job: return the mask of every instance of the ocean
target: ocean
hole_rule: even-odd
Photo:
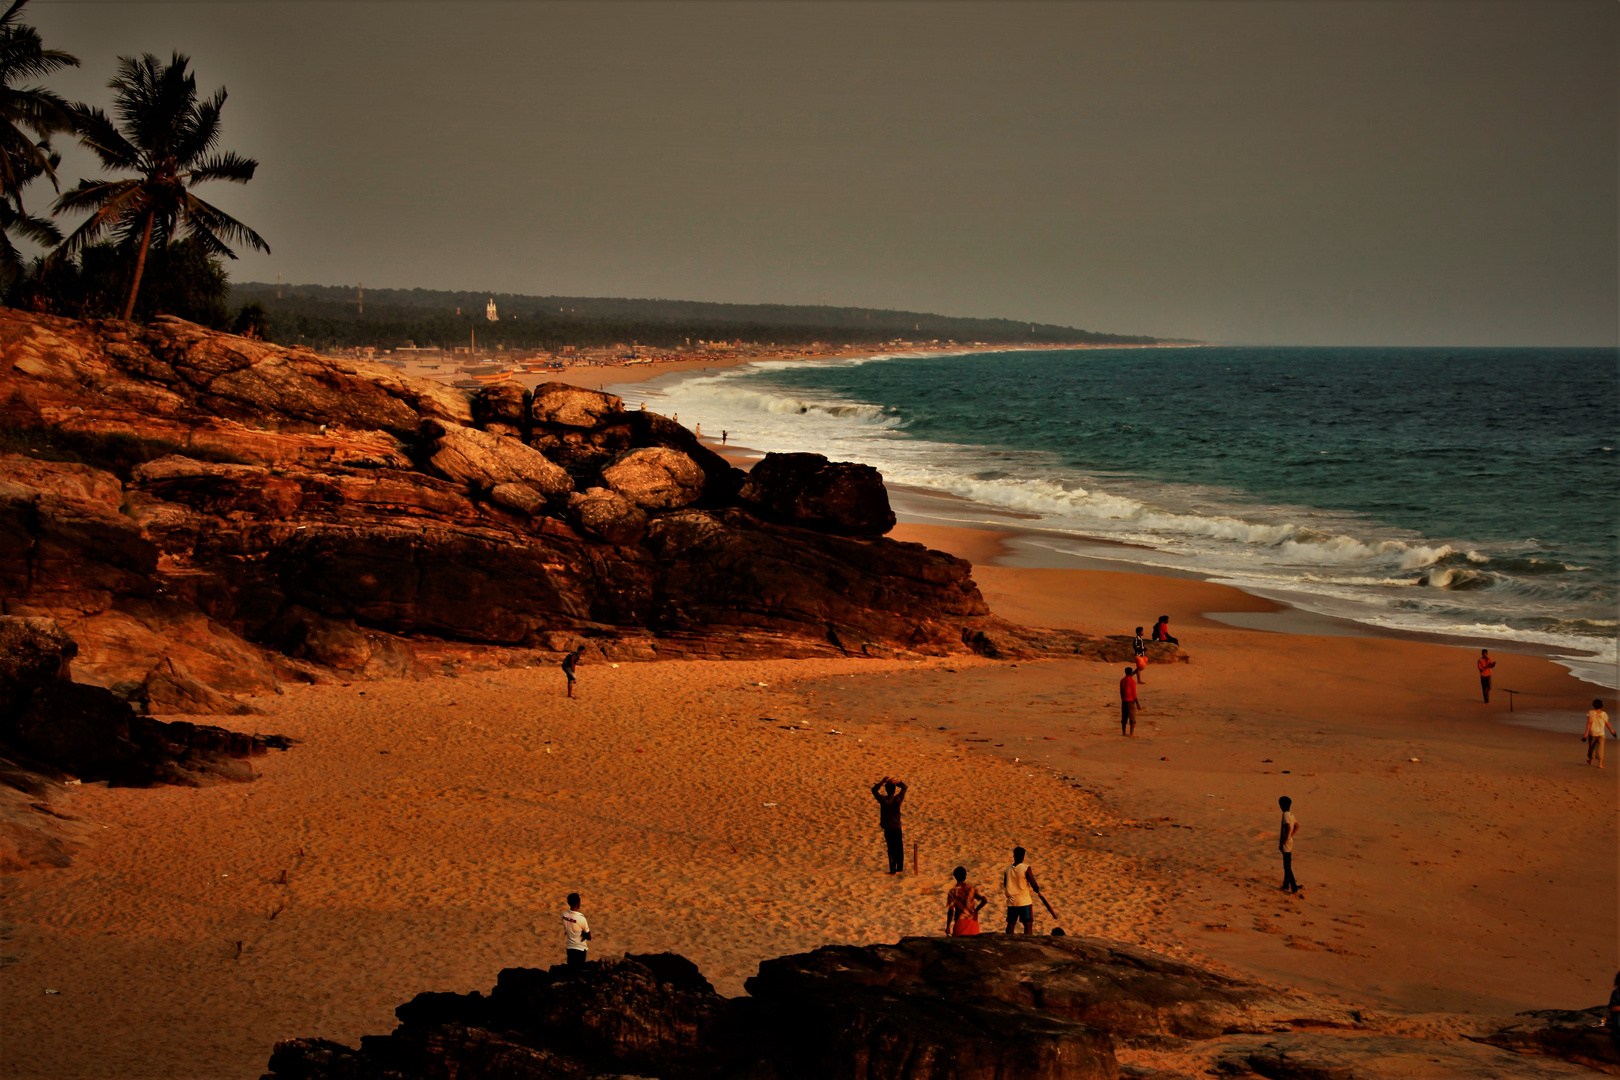
[[[1023,515],[1052,549],[1080,552],[1087,537],[1129,543],[1132,563],[1190,571],[1314,611],[1381,627],[1529,643],[1567,653],[1579,674],[1614,685],[1620,516],[1620,376],[1615,349],[1545,349],[1193,347],[886,355],[856,360],[762,362],[713,374],[664,378],[627,397],[759,451],[811,451],[877,466],[887,482],[968,499],[961,520],[974,520],[973,506]]]

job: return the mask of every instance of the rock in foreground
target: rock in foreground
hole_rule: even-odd
[[[389,1036],[367,1036],[358,1050],[325,1040],[295,1039],[277,1044],[265,1080],[582,1080],[635,1077],[696,1080],[1112,1080],[1123,1075],[1179,1080],[1206,1074],[1279,1080],[1379,1080],[1422,1076],[1574,1078],[1583,1071],[1561,1061],[1515,1054],[1480,1042],[1436,1039],[1429,1023],[1420,1039],[1382,1033],[1354,1012],[1231,978],[1136,947],[1096,939],[984,935],[977,938],[909,938],[894,946],[832,947],[766,962],[742,999],[722,999],[690,961],[665,953],[565,968],[504,970],[491,994],[424,993],[395,1011],[401,1025]]]

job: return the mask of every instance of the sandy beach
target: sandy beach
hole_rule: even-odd
[[[1506,702],[1481,705],[1469,651],[1436,644],[1239,630],[1204,615],[1275,606],[1210,582],[1135,573],[994,566],[1005,539],[993,531],[902,525],[893,534],[970,557],[991,608],[1010,619],[1118,633],[1167,613],[1192,662],[1148,669],[1137,738],[1120,738],[1114,666],[1083,662],[1000,663],[986,660],[695,662],[583,667],[576,701],[552,666],[469,672],[462,677],[304,688],[258,703],[271,714],[245,725],[302,740],[266,760],[256,783],[191,789],[80,789],[70,806],[95,832],[73,867],[5,878],[0,1003],[9,1027],[4,1077],[257,1077],[276,1039],[315,1035],[347,1042],[393,1027],[392,1008],[420,991],[486,989],[502,966],[560,963],[562,896],[582,891],[599,955],[670,949],[693,958],[725,994],[736,994],[761,959],[834,942],[871,942],[939,931],[948,870],[959,863],[989,887],[1014,843],[1026,845],[1067,931],[1122,939],[1377,1010],[1511,1012],[1600,1002],[1616,963],[1615,769],[1587,768],[1575,736],[1508,724]],[[1499,684],[1522,689],[1518,708],[1580,711],[1597,692],[1549,661],[1503,653]],[[888,878],[869,785],[890,772],[910,782],[905,824],[921,873]],[[1300,898],[1278,892],[1277,795],[1296,799]]]

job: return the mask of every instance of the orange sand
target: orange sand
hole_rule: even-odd
[[[1586,767],[1576,738],[1496,723],[1506,705],[1480,706],[1469,652],[1432,644],[1242,632],[1198,619],[1199,612],[1270,606],[1210,583],[1122,573],[978,568],[992,607],[1016,619],[1118,632],[1168,613],[1194,661],[1148,669],[1137,739],[1119,738],[1114,665],[1083,663],[788,661],[582,667],[580,700],[567,701],[554,668],[469,672],[460,678],[301,689],[271,700],[251,726],[304,740],[263,762],[259,782],[201,789],[82,790],[69,809],[103,828],[73,867],[3,879],[0,1077],[258,1077],[277,1038],[318,1035],[348,1042],[393,1026],[392,1008],[418,991],[488,989],[501,966],[560,962],[562,895],[582,891],[599,955],[670,948],[694,958],[725,993],[737,993],[760,959],[831,942],[868,942],[939,930],[946,873],[960,861],[986,886],[1014,842],[1026,845],[1067,930],[1122,938],[1378,1008],[1476,1010],[1587,1006],[1602,1000],[1615,963],[1615,776]],[[908,779],[907,836],[918,843],[922,876],[887,877],[869,785],[886,772]],[[1503,653],[1500,682],[1525,689],[1519,708],[1581,707],[1595,692],[1549,662]],[[1276,795],[1297,798],[1299,900],[1277,893]],[[904,526],[896,535],[993,558],[994,533]]]

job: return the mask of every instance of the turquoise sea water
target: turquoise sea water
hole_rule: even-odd
[[[1532,641],[1613,656],[1620,511],[1620,374],[1615,350],[1202,347],[933,355],[822,363],[769,363],[673,384],[658,407],[761,450],[812,450],[877,466],[890,481],[952,493],[982,504],[1035,515],[1044,529],[1143,544],[1148,562],[1203,571],[1225,581],[1380,625]]]

